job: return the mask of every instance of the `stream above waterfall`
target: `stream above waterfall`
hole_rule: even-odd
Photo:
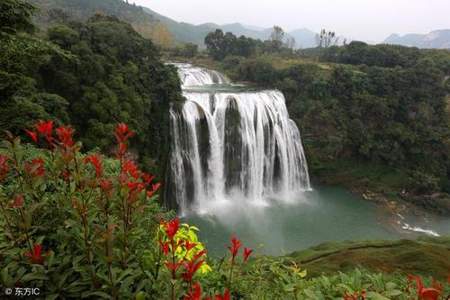
[[[418,217],[411,214],[394,212],[358,197],[341,188],[321,186],[312,187],[309,180],[307,161],[303,149],[301,135],[296,124],[290,119],[283,94],[276,90],[256,90],[234,83],[218,72],[186,64],[175,64],[182,82],[183,94],[186,100],[182,105],[171,109],[172,147],[165,198],[168,206],[177,209],[183,220],[201,228],[200,237],[205,241],[211,255],[223,255],[231,235],[237,235],[246,246],[257,249],[260,253],[280,255],[328,241],[413,238],[422,235],[436,236],[450,234],[450,222],[449,218],[427,217]]]

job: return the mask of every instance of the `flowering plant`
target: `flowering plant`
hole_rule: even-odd
[[[158,252],[158,247],[149,242],[159,229],[160,221],[166,217],[156,200],[160,184],[155,181],[156,177],[140,170],[128,153],[128,141],[135,133],[125,124],[118,124],[115,131],[117,143],[116,158],[109,158],[97,153],[82,154],[81,150],[82,145],[74,140],[75,131],[69,126],[55,126],[54,121],[40,121],[32,128],[25,130],[31,144],[23,144],[20,138],[8,134],[0,149],[0,209],[1,217],[0,224],[1,274],[0,285],[8,287],[29,286],[41,288],[43,294],[50,298],[100,297],[117,299],[133,297],[141,292],[149,294],[157,290],[162,293],[158,278],[149,276],[143,265],[145,251]]]

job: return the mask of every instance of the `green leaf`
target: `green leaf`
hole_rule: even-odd
[[[48,279],[46,275],[39,273],[29,273],[25,275],[21,278],[21,281],[26,282],[28,282],[36,280],[46,280]]]
[[[368,292],[367,295],[367,299],[380,300],[390,300],[390,299],[378,293],[374,292]]]
[[[389,297],[395,297],[403,294],[403,292],[399,290],[397,290],[393,289],[395,290],[390,290],[385,293],[386,296]]]
[[[90,292],[92,291],[86,291],[88,292],[83,292],[81,296],[83,297],[81,298],[95,298],[92,296],[96,296],[105,299],[111,299],[112,297],[108,294],[104,292],[100,291]]]

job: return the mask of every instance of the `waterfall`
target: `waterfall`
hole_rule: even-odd
[[[263,202],[267,199],[273,199],[290,197],[294,194],[310,189],[310,185],[306,159],[304,153],[300,133],[296,125],[289,117],[283,94],[275,90],[251,91],[233,91],[226,77],[217,72],[184,64],[177,64],[179,75],[182,81],[183,93],[186,100],[182,107],[172,107],[170,113],[172,132],[172,149],[169,172],[170,180],[170,197],[174,197],[177,204],[182,213],[191,210],[203,210],[211,203],[225,201],[233,201],[233,195],[239,194],[249,202]],[[222,84],[221,90],[212,88],[204,88],[216,84]],[[229,85],[229,91],[224,91],[224,85]]]
[[[220,73],[216,71],[198,67],[195,67],[189,64],[174,64],[178,69],[178,74],[180,78],[182,84],[182,88],[185,88],[195,86],[200,86],[216,84],[226,84],[230,82],[225,76]]]

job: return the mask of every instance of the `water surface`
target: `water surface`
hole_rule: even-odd
[[[260,253],[275,255],[281,255],[329,241],[415,238],[423,234],[436,235],[450,235],[450,219],[434,217],[422,218],[411,216],[394,214],[371,202],[360,198],[341,188],[333,187],[319,187],[312,191],[299,194],[296,198],[288,202],[279,200],[264,204],[249,205],[245,200],[241,205],[238,198],[228,203],[219,203],[207,213],[188,216],[184,220],[200,228],[200,237],[207,245],[208,251],[214,256],[219,256],[225,253],[230,237],[234,234],[243,241],[244,245],[256,249]]]

